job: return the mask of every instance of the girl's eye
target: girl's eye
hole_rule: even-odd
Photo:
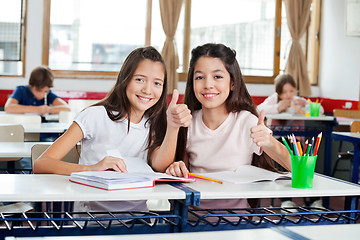
[[[197,76],[196,75],[195,80],[199,80],[203,79],[203,76]]]
[[[135,78],[136,82],[137,81],[143,82],[144,80],[140,78]]]
[[[214,76],[215,79],[222,79],[223,77],[219,75]]]
[[[160,82],[155,82],[154,84],[157,86],[162,86],[162,83]]]

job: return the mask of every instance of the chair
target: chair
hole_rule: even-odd
[[[7,125],[0,125],[0,142],[24,142],[24,130],[23,126],[19,124],[15,125],[9,125],[11,124]],[[10,169],[14,169],[15,167],[15,161],[17,161],[21,159],[22,158],[8,158],[2,157],[4,158],[0,158],[0,161],[4,161],[8,162],[7,164],[7,168]]]
[[[74,112],[76,114],[80,112],[85,108],[94,104],[100,101],[101,100],[97,100],[81,99],[69,99],[68,102],[68,104],[71,110],[71,112]]]
[[[48,144],[36,144],[32,147],[31,152],[31,156],[32,166],[37,158],[38,158],[51,146]],[[78,145],[74,147],[69,151],[69,153],[61,160],[63,161],[73,163],[78,163],[81,149],[81,147],[82,146]]]
[[[334,168],[332,174],[332,176],[335,176],[335,173],[338,172],[351,172],[351,170],[353,162],[354,153],[353,151],[341,152],[340,150],[342,146],[342,142],[340,142],[339,149],[338,157],[335,163]],[[355,121],[351,124],[350,129],[350,131],[354,133],[356,133],[360,132],[360,121]],[[342,162],[349,162],[350,164],[350,168],[339,168],[339,164]]]
[[[24,129],[22,125],[18,124],[16,125],[0,125],[0,142],[24,142]],[[0,212],[3,213],[18,213],[30,211],[34,208],[26,203],[19,202],[18,203],[14,203],[7,205],[1,205],[2,203],[0,205]],[[6,161],[8,162],[7,167],[8,171],[10,169],[14,169],[15,167],[15,161],[22,159],[20,158],[0,158],[0,161]]]
[[[0,114],[0,124],[41,124],[41,116],[36,114],[14,114],[2,113],[4,114]],[[25,141],[39,141],[40,139],[40,134],[36,133],[29,133],[24,135]]]
[[[59,212],[63,209],[67,211],[72,211],[73,205],[72,203],[66,202],[63,203],[59,202],[60,203],[55,203],[51,204],[46,202],[44,207],[41,203],[37,203],[36,207],[34,208],[37,210],[46,209],[46,211],[50,211],[51,208],[54,212]],[[31,156],[32,166],[37,158],[38,158],[51,146],[48,144],[36,144],[32,147],[31,152]],[[76,146],[72,148],[62,160],[63,161],[73,163],[78,163],[81,149],[81,145],[76,145]]]

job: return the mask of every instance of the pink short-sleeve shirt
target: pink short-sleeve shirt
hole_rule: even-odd
[[[260,148],[255,144],[250,136],[250,130],[252,127],[257,125],[258,119],[257,117],[248,111],[243,111],[229,114],[225,121],[216,129],[212,130],[207,127],[202,120],[202,110],[194,111],[193,120],[189,127],[188,134],[187,151],[189,154],[190,166],[190,171],[199,173],[203,172],[234,171],[241,165],[250,165],[252,160],[253,153],[260,155]]]
[[[199,173],[203,172],[234,171],[241,165],[251,165],[253,152],[260,156],[262,150],[253,142],[250,136],[250,131],[251,127],[256,126],[258,121],[257,117],[248,111],[243,111],[229,114],[226,120],[216,129],[212,130],[207,127],[202,120],[202,110],[198,110],[193,113],[193,119],[188,131],[187,151],[189,155],[190,171]],[[246,199],[230,199],[226,200],[202,200],[200,206],[195,208],[242,208],[249,207],[248,203]]]

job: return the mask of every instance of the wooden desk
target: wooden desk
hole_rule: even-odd
[[[354,184],[359,182],[359,175],[360,155],[360,133],[342,132],[333,132],[331,136],[333,140],[344,141],[350,142],[354,144],[354,149],[353,168],[351,180]]]
[[[51,144],[51,142],[1,142],[0,145],[0,158],[18,158],[31,157],[31,151],[32,147],[36,144]]]
[[[278,120],[301,120],[307,122],[311,121],[318,125],[319,125],[318,129],[314,127],[307,127],[307,126],[300,128],[300,126],[296,126],[296,128],[292,128],[292,127],[288,125],[284,126],[273,126],[269,127],[273,130],[274,135],[285,136],[293,133],[297,136],[305,136],[310,137],[314,136],[315,138],[320,132],[323,132],[323,138],[325,139],[324,164],[324,171],[323,169],[324,174],[330,176],[331,174],[331,166],[332,166],[331,162],[332,160],[331,155],[332,147],[331,132],[333,131],[333,127],[337,125],[336,118],[331,116],[308,117],[301,115],[292,115],[285,113],[280,114],[269,114],[265,117],[269,120],[275,119]],[[322,127],[319,126],[321,124],[325,125]]]
[[[360,185],[357,185],[337,179],[316,173],[314,177],[313,188],[311,189],[297,189],[291,187],[291,180],[282,180],[250,183],[246,184],[236,184],[227,182],[223,182],[223,184],[199,179],[196,182],[185,185],[199,192],[200,200],[221,199],[255,198],[277,198],[300,197],[344,196],[360,196]]]
[[[64,132],[70,127],[71,123],[64,123],[48,122],[50,123],[32,124],[22,124],[24,127],[24,132],[27,133],[62,133]]]
[[[170,185],[164,184],[159,184],[154,187],[149,188],[113,191],[107,191],[70,182],[69,180],[69,176],[50,174],[0,174],[0,181],[2,184],[0,195],[0,200],[9,202],[26,201],[34,202],[49,201],[55,202],[62,201],[120,201],[158,199],[168,199],[172,200],[177,199],[185,199],[186,197],[185,192]]]

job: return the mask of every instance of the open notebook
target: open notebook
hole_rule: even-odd
[[[70,179],[71,182],[77,183],[101,189],[108,190],[118,190],[140,188],[154,187],[156,181],[166,181],[189,182],[194,182],[194,179],[190,179],[175,177],[162,173],[158,173],[154,172],[148,164],[144,160],[137,158],[123,158],[127,167],[128,173],[121,173],[113,171],[95,171],[75,172],[71,174]]]
[[[243,165],[238,168],[235,172],[231,171],[218,172],[208,173],[197,173],[200,175],[207,177],[225,182],[235,183],[236,184],[256,182],[264,181],[287,180],[291,180],[291,173],[284,174],[273,172],[260,168],[250,165]]]

